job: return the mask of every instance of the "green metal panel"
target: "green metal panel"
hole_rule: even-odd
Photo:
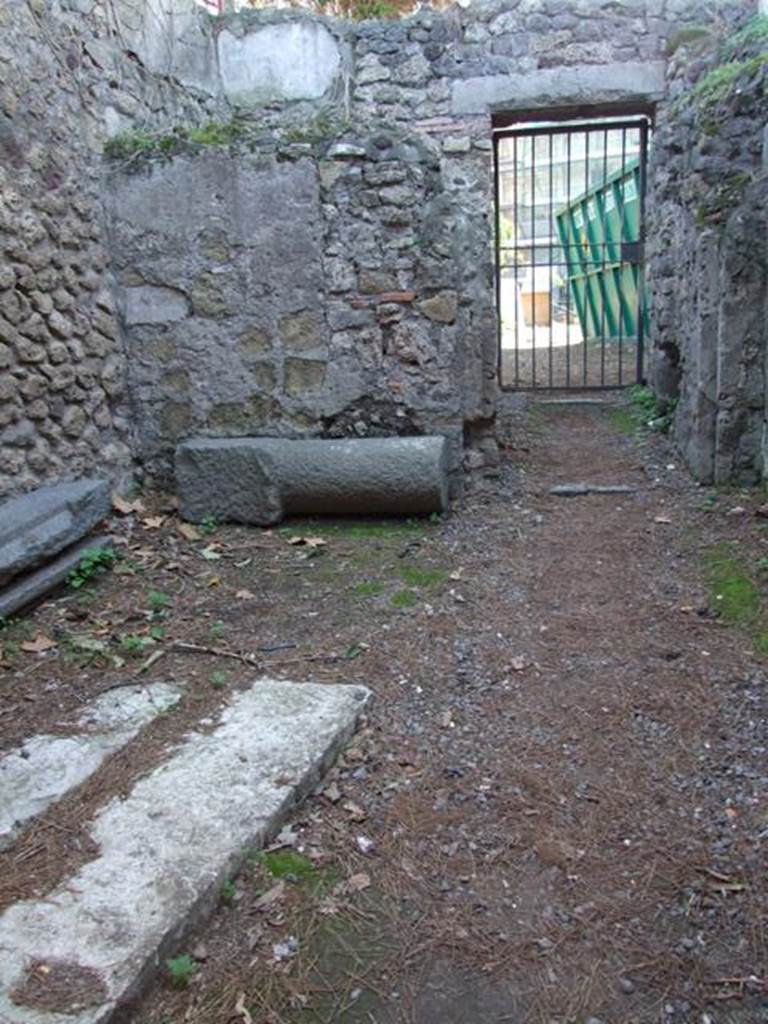
[[[622,259],[622,243],[638,243],[641,237],[640,170],[639,160],[633,160],[600,185],[588,190],[557,212],[555,216],[559,238],[564,248],[568,282],[583,334],[586,339],[636,339],[638,335],[638,296],[641,268],[637,263]],[[647,327],[647,310],[643,308],[644,327]]]

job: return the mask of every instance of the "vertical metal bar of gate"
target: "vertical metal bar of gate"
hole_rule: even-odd
[[[643,379],[645,308],[642,266],[649,121],[643,116],[519,126],[494,132],[496,255],[496,286],[499,309],[499,376],[503,388],[530,389],[622,387]],[[574,381],[574,358],[579,369]],[[631,364],[635,374],[626,377]],[[635,359],[628,363],[633,346]]]

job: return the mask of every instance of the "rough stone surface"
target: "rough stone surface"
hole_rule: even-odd
[[[661,125],[668,108],[661,71],[687,49],[677,43],[715,23],[719,39],[757,8],[756,0],[591,2],[580,0],[568,12],[555,0],[489,0],[443,11],[425,8],[402,20],[350,22],[293,10],[256,10],[209,19],[186,0],[60,0],[55,4],[10,3],[0,15],[0,248],[0,495],[26,490],[43,480],[85,473],[95,459],[115,478],[134,465],[149,483],[168,484],[176,441],[189,435],[376,436],[440,433],[449,440],[452,488],[458,490],[466,468],[491,477],[496,470],[496,317],[493,288],[491,114],[595,102],[658,103]],[[749,465],[756,435],[753,417],[725,406],[708,387],[688,419],[706,459],[706,438],[715,430],[720,448],[739,448],[736,463]],[[251,134],[242,144],[193,143],[173,152],[173,133],[212,120],[225,127],[235,113]],[[156,159],[114,158],[105,173],[100,154],[107,136],[139,130],[142,148],[157,140]],[[284,336],[280,323],[285,316],[312,318],[315,329]],[[236,226],[241,213],[255,231],[246,237]],[[684,59],[695,70],[699,56],[688,51]],[[703,334],[702,374],[709,349]],[[247,212],[261,210],[261,228]],[[719,367],[732,359],[726,344]]]
[[[26,964],[36,959],[63,961],[95,974],[102,984],[92,986],[95,1002],[78,1012],[78,1024],[102,1024],[136,994],[161,957],[176,954],[184,929],[207,915],[218,900],[221,886],[239,868],[247,849],[259,848],[277,828],[293,803],[312,786],[353,731],[370,695],[364,687],[297,684],[258,678],[250,690],[235,695],[214,730],[192,734],[166,764],[139,781],[127,798],[114,800],[95,818],[90,831],[100,848],[100,855],[46,898],[14,904],[0,918],[0,1017],[11,1024],[56,1024],[64,1018],[11,1002],[9,993],[23,980]]]
[[[152,718],[173,706],[180,698],[180,690],[176,687],[159,683],[146,686],[124,687],[104,694],[85,707],[76,726],[86,730],[66,735],[41,735],[32,737],[0,758],[0,850],[9,846],[27,823],[88,778],[103,762],[108,755],[126,744]]]
[[[648,284],[652,342],[650,378],[662,402],[677,402],[673,434],[691,471],[703,482],[753,484],[764,474],[766,445],[766,353],[768,349],[768,176],[762,158],[768,66],[759,56],[766,43],[758,41],[729,56],[746,69],[731,86],[708,92],[695,88],[723,59],[719,36],[703,51],[701,42],[677,50],[669,66],[671,104],[662,108],[657,121],[649,173],[648,218]]]
[[[96,535],[73,545],[55,558],[41,567],[30,572],[16,577],[0,591],[0,617],[6,618],[36,601],[61,584],[78,565],[86,552],[111,547],[111,540],[107,537]]]
[[[120,481],[131,470],[130,429],[125,401],[125,363],[111,288],[99,180],[102,148],[109,135],[138,122],[146,132],[176,120],[194,124],[214,109],[213,101],[180,89],[176,78],[154,73],[134,58],[128,39],[139,5],[131,0],[62,0],[49,4],[20,0],[0,6],[0,498],[31,489],[46,481],[98,472]],[[168,41],[147,26],[148,36],[168,52]],[[155,10],[169,0],[154,0],[146,6]]]
[[[0,586],[7,584],[14,576],[31,569],[78,541],[94,528],[109,512],[109,494],[106,481],[87,479],[62,483],[41,488],[0,504]]]
[[[411,437],[407,438],[326,440],[238,439],[196,439],[180,445],[176,454],[176,478],[182,516],[198,523],[211,514],[221,520],[264,525],[276,523],[286,515],[299,514],[420,515],[445,511],[448,502],[447,443],[443,437]]]

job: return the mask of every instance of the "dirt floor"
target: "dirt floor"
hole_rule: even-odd
[[[56,598],[1,631],[0,734],[4,747],[33,732],[62,730],[86,698],[130,679],[184,683],[185,699],[0,857],[0,900],[43,893],[90,852],[81,825],[110,796],[157,762],[168,745],[262,671],[288,679],[367,684],[377,696],[370,718],[324,785],[298,810],[269,853],[250,856],[247,869],[222,889],[220,905],[205,931],[184,938],[132,1019],[139,1024],[596,1024],[757,1024],[768,1021],[765,846],[768,842],[767,749],[768,524],[761,494],[710,490],[692,483],[666,438],[638,430],[631,411],[612,404],[532,404],[506,416],[502,476],[490,490],[473,492],[442,522],[294,524],[270,532],[215,526],[191,532],[165,503],[124,510],[117,523],[124,556],[110,575]],[[549,487],[573,481],[635,485],[636,494],[554,497]]]

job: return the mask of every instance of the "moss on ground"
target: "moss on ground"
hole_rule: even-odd
[[[768,653],[768,625],[760,589],[739,555],[736,545],[727,541],[705,548],[703,555],[703,565],[709,593],[709,604],[723,622],[743,629],[749,633],[759,653]]]

